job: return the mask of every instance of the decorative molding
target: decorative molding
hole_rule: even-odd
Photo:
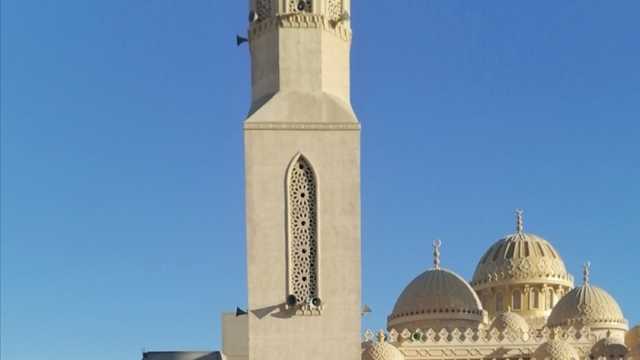
[[[589,327],[584,327],[577,329],[572,327],[566,328],[550,328],[546,327],[540,330],[532,329],[516,333],[507,330],[501,331],[494,328],[489,331],[482,329],[466,329],[464,332],[458,329],[449,330],[445,328],[439,329],[427,329],[426,331],[418,328],[413,331],[406,329],[399,332],[393,327],[389,331],[391,341],[397,343],[401,346],[457,344],[462,345],[485,344],[503,345],[507,344],[516,345],[538,345],[552,339],[561,339],[573,343],[591,343],[595,340]]]
[[[344,7],[343,0],[329,0],[328,3],[327,10],[328,16],[332,19],[338,19],[342,16],[344,11]]]
[[[295,315],[298,316],[321,316],[324,309],[324,305],[318,306],[314,306],[306,304],[303,305],[298,307],[294,310]]]
[[[272,0],[258,0],[256,4],[256,11],[258,15],[258,20],[269,18],[273,12],[272,9]]]
[[[458,329],[434,329],[409,331],[405,329],[400,332],[393,328],[389,329],[388,336],[389,343],[393,345],[408,359],[482,359],[509,358],[513,359],[524,358],[530,359],[541,345],[553,340],[563,340],[575,348],[583,359],[588,357],[594,344],[598,340],[587,326],[579,329],[572,328],[564,329],[552,329],[546,328],[539,330],[531,329],[527,332],[521,331],[517,334],[505,331],[501,332],[494,329],[492,331],[468,329],[463,331]],[[369,329],[365,334],[365,340],[371,340],[372,333]]]
[[[331,130],[354,131],[360,131],[360,123],[305,123],[285,122],[281,123],[277,122],[266,122],[264,123],[245,123],[244,128],[246,130],[322,130]]]
[[[318,14],[296,13],[285,14],[274,16],[252,24],[249,30],[249,37],[250,41],[258,38],[262,35],[278,28],[296,28],[319,29],[326,31],[333,34],[344,41],[351,41],[352,37],[352,33],[348,25],[341,23],[337,23],[323,15]]]

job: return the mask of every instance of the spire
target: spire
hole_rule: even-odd
[[[433,243],[433,259],[434,269],[436,270],[440,270],[440,254],[440,248],[442,244],[441,240],[435,240]]]
[[[383,330],[379,330],[378,334],[376,335],[378,335],[378,339],[379,343],[384,343],[385,341],[385,334]]]
[[[583,270],[583,278],[584,286],[586,287],[590,286],[590,280],[591,264],[590,262],[586,262],[584,265]]]
[[[515,210],[516,216],[516,230],[518,234],[523,233],[524,226],[523,223],[523,217],[524,211],[521,209],[517,209]]]

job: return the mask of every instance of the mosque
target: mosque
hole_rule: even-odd
[[[361,330],[362,304],[361,297],[360,126],[350,102],[350,51],[351,45],[350,0],[250,0],[249,22],[247,39],[252,61],[252,102],[244,126],[248,310],[222,314],[222,350],[215,352],[144,352],[144,360],[335,360],[572,359],[640,359],[640,325],[630,330],[621,308],[610,294],[590,282],[589,265],[585,265],[582,282],[576,285],[557,250],[545,238],[525,231],[522,211],[517,212],[514,231],[493,243],[480,258],[470,283],[451,270],[441,267],[441,241],[434,242],[434,264],[407,285],[388,315],[386,327],[380,331]]]

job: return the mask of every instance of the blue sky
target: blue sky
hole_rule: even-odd
[[[235,47],[234,36],[246,28],[247,1],[223,0],[88,1],[6,0],[2,2],[2,99],[1,358],[11,360],[44,358],[77,359],[140,359],[140,350],[217,349],[220,337],[220,313],[246,304],[244,245],[242,122],[248,110],[250,89],[248,49]],[[480,256],[496,239],[514,230],[513,209],[526,209],[526,229],[552,241],[577,279],[584,260],[593,262],[593,282],[614,294],[632,325],[640,322],[639,254],[640,196],[640,30],[638,1],[491,1],[421,0],[353,1],[352,101],[362,123],[363,298],[375,311],[364,320],[364,327],[382,328],[397,296],[412,278],[431,265],[431,241],[443,239],[443,264],[469,279]]]

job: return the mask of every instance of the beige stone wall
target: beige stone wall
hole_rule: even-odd
[[[251,37],[252,69],[252,113],[278,92],[296,92],[306,94],[325,93],[349,103],[349,81],[350,41],[341,37],[341,29],[323,28],[328,25],[323,22],[312,28],[298,28],[293,26],[310,26],[304,20],[325,21],[322,17],[305,17],[287,19],[293,27],[283,28],[275,24],[256,25]],[[294,119],[294,121],[304,121],[304,119]],[[295,25],[295,21],[302,24]]]
[[[234,313],[226,313],[222,315],[222,355],[224,360],[248,360],[248,316],[238,316]]]
[[[249,305],[249,359],[356,359],[360,352],[360,216],[359,132],[351,130],[247,130],[245,134],[246,160],[247,245]],[[318,191],[319,294],[325,308],[319,316],[292,315],[284,307],[287,291],[285,174],[291,161],[298,152],[304,154],[316,171]]]

